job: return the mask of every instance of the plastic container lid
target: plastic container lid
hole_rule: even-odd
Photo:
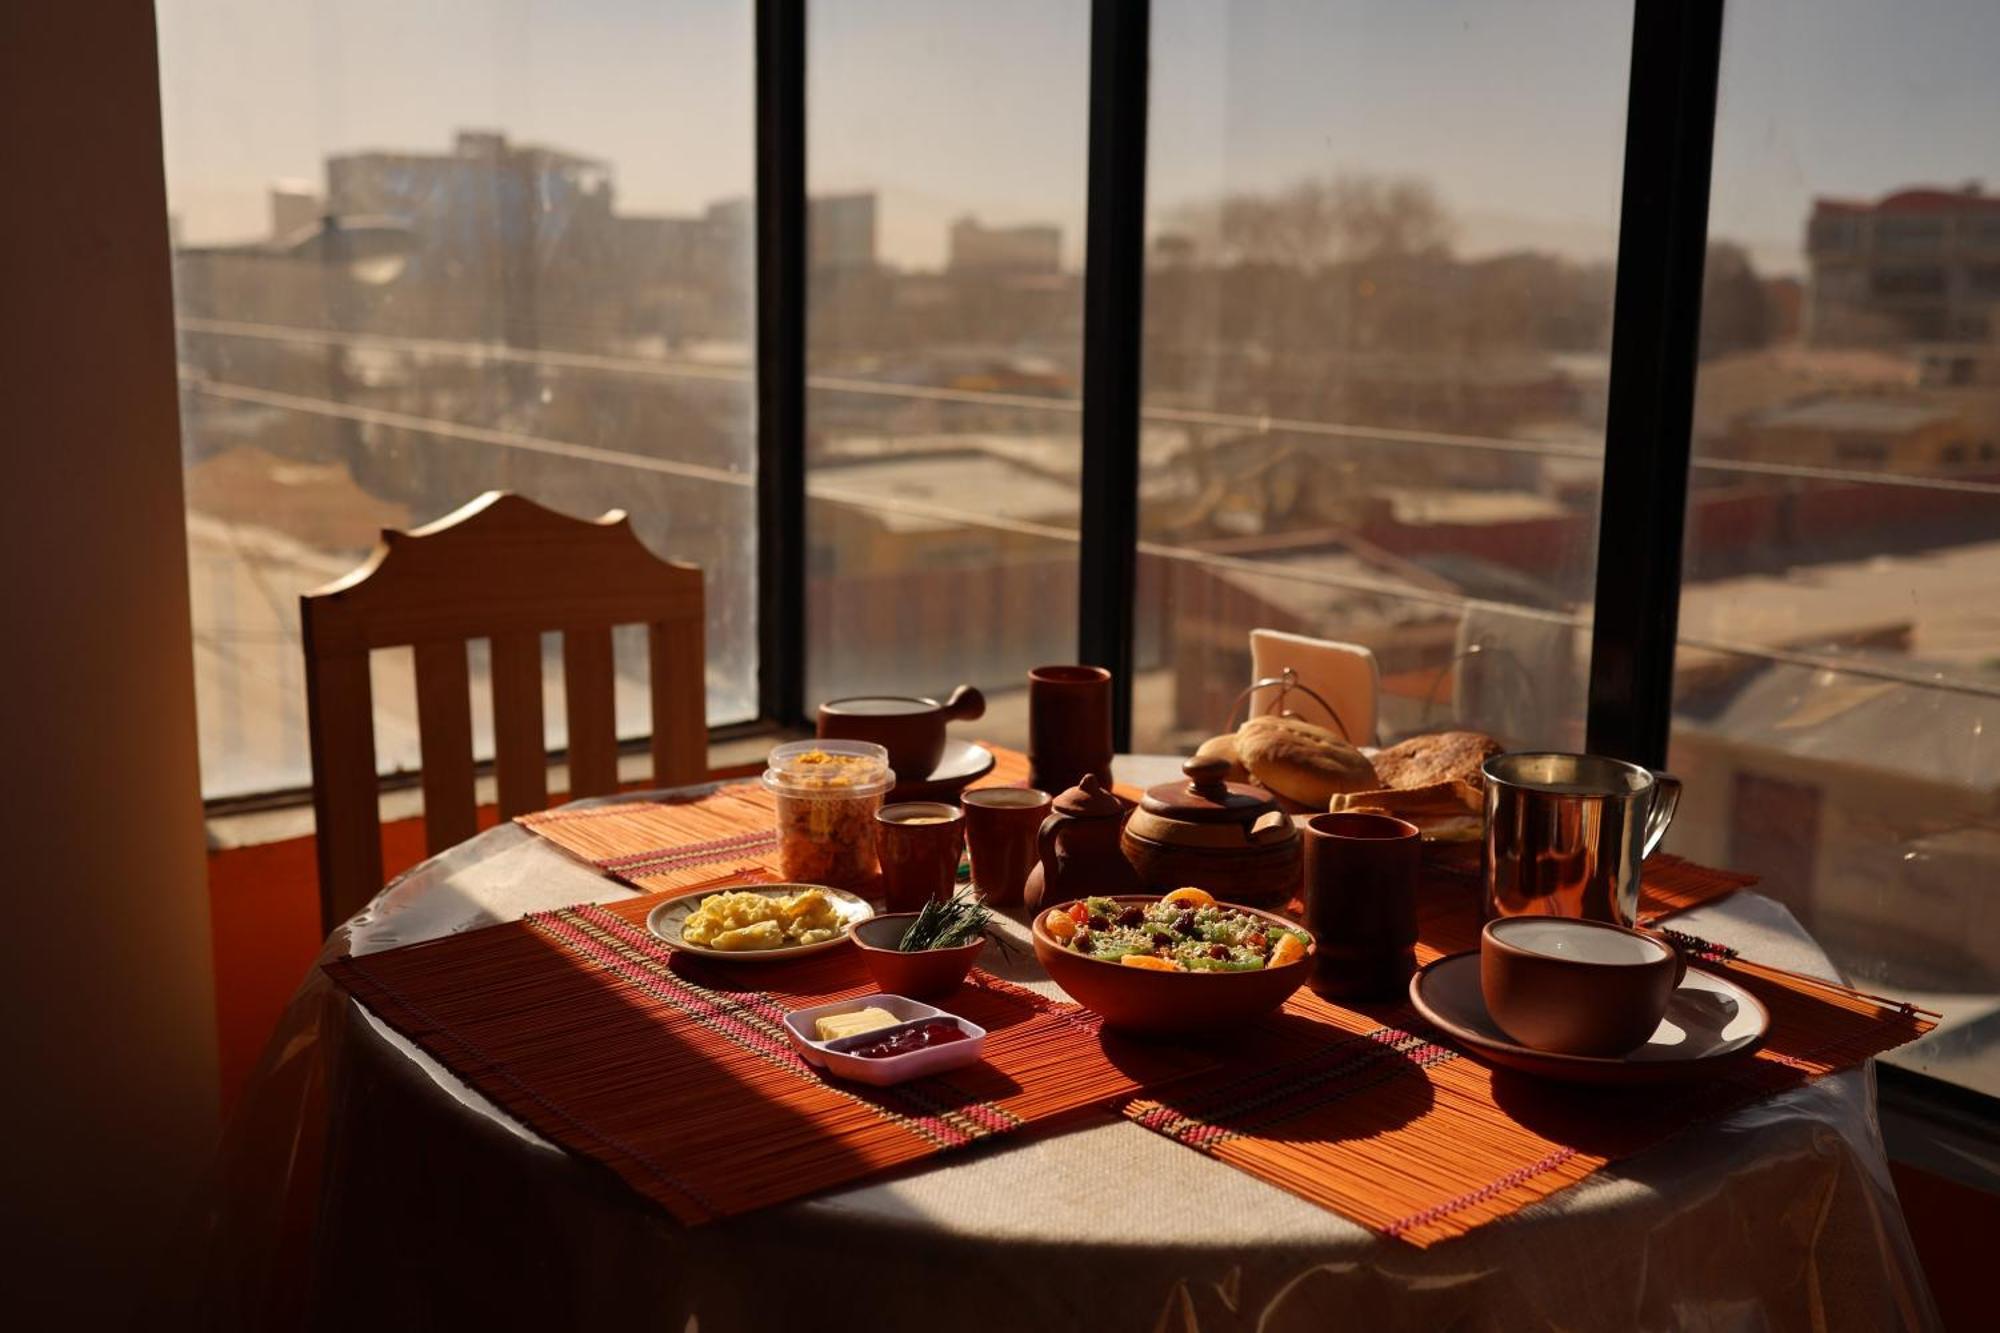
[[[762,780],[768,789],[782,796],[812,799],[848,799],[878,795],[892,788],[896,778],[889,766],[887,749],[880,745],[863,741],[812,740],[784,743],[772,751]]]

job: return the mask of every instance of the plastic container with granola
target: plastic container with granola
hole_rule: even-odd
[[[832,886],[866,894],[876,892],[880,881],[873,817],[895,781],[884,747],[867,742],[828,740],[786,743],[773,749],[762,781],[775,797],[781,872],[787,881]]]

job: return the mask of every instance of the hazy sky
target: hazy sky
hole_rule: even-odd
[[[189,241],[242,240],[266,229],[265,187],[276,178],[318,179],[326,153],[371,148],[443,150],[457,127],[493,128],[611,161],[623,211],[685,212],[751,189],[751,0],[159,0],[167,165],[172,206]],[[1614,0],[1418,3],[1403,0],[1156,0],[1150,198],[1156,214],[1186,200],[1341,170],[1424,176],[1459,221],[1459,249],[1473,253],[1528,245],[1608,258],[1615,245],[1630,13]],[[968,211],[990,222],[1049,220],[1062,224],[1071,259],[1080,257],[1085,187],[1089,4],[1081,0],[817,0],[811,7],[811,188],[880,190],[883,257],[917,267],[941,263],[948,221]],[[1910,183],[2000,182],[1999,4],[1989,0],[1738,0],[1730,5],[1713,210],[1714,233],[1749,241],[1765,268],[1794,269],[1804,217],[1814,194],[1870,195]]]

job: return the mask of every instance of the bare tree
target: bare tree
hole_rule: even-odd
[[[1194,257],[1208,263],[1274,265],[1310,273],[1335,264],[1395,257],[1448,257],[1453,225],[1430,184],[1418,178],[1347,174],[1303,180],[1272,193],[1234,192],[1215,200],[1183,206],[1171,213],[1169,232],[1186,239]]]

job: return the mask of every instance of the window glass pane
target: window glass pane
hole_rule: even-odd
[[[709,718],[723,722],[755,711],[754,451],[751,362],[752,10],[726,0],[612,6],[493,0],[443,7],[378,0],[159,0],[165,149],[174,250],[204,784],[210,796],[304,784],[308,779],[296,598],[357,564],[382,529],[437,519],[489,488],[511,489],[573,515],[624,507],[654,551],[699,563],[706,572]],[[384,771],[417,764],[408,655],[377,654],[375,699]],[[627,736],[648,730],[642,640],[620,638],[619,725]],[[559,649],[547,657],[549,743],[563,744]]]
[[[1156,1],[1154,20],[1145,373],[1136,744],[1143,749],[1183,748],[1221,729],[1251,676],[1248,630],[1262,626],[1370,648],[1381,670],[1380,740],[1462,723],[1519,743],[1575,747],[1582,741],[1589,636],[1578,629],[1592,597],[1630,26],[1629,8],[1587,1],[1537,5]]]
[[[1984,6],[1770,0],[1727,10],[1670,763],[1687,787],[1669,845],[1685,854],[1754,871],[1817,937],[1856,985],[1944,1010],[1942,1030],[1891,1058],[1998,1093],[2000,1086],[2000,512],[2000,290],[1989,279],[2000,263],[2000,160],[1988,129],[2000,116],[1988,55],[2000,44],[2000,11]]]
[[[994,6],[940,6],[913,0],[845,0],[812,5],[809,18],[810,207],[808,708],[837,695],[888,692],[938,696],[965,680],[988,693],[988,717],[957,732],[1015,745],[1025,744],[1025,673],[1034,665],[1075,660],[1083,237],[1087,142],[1088,8],[1057,0]]]

